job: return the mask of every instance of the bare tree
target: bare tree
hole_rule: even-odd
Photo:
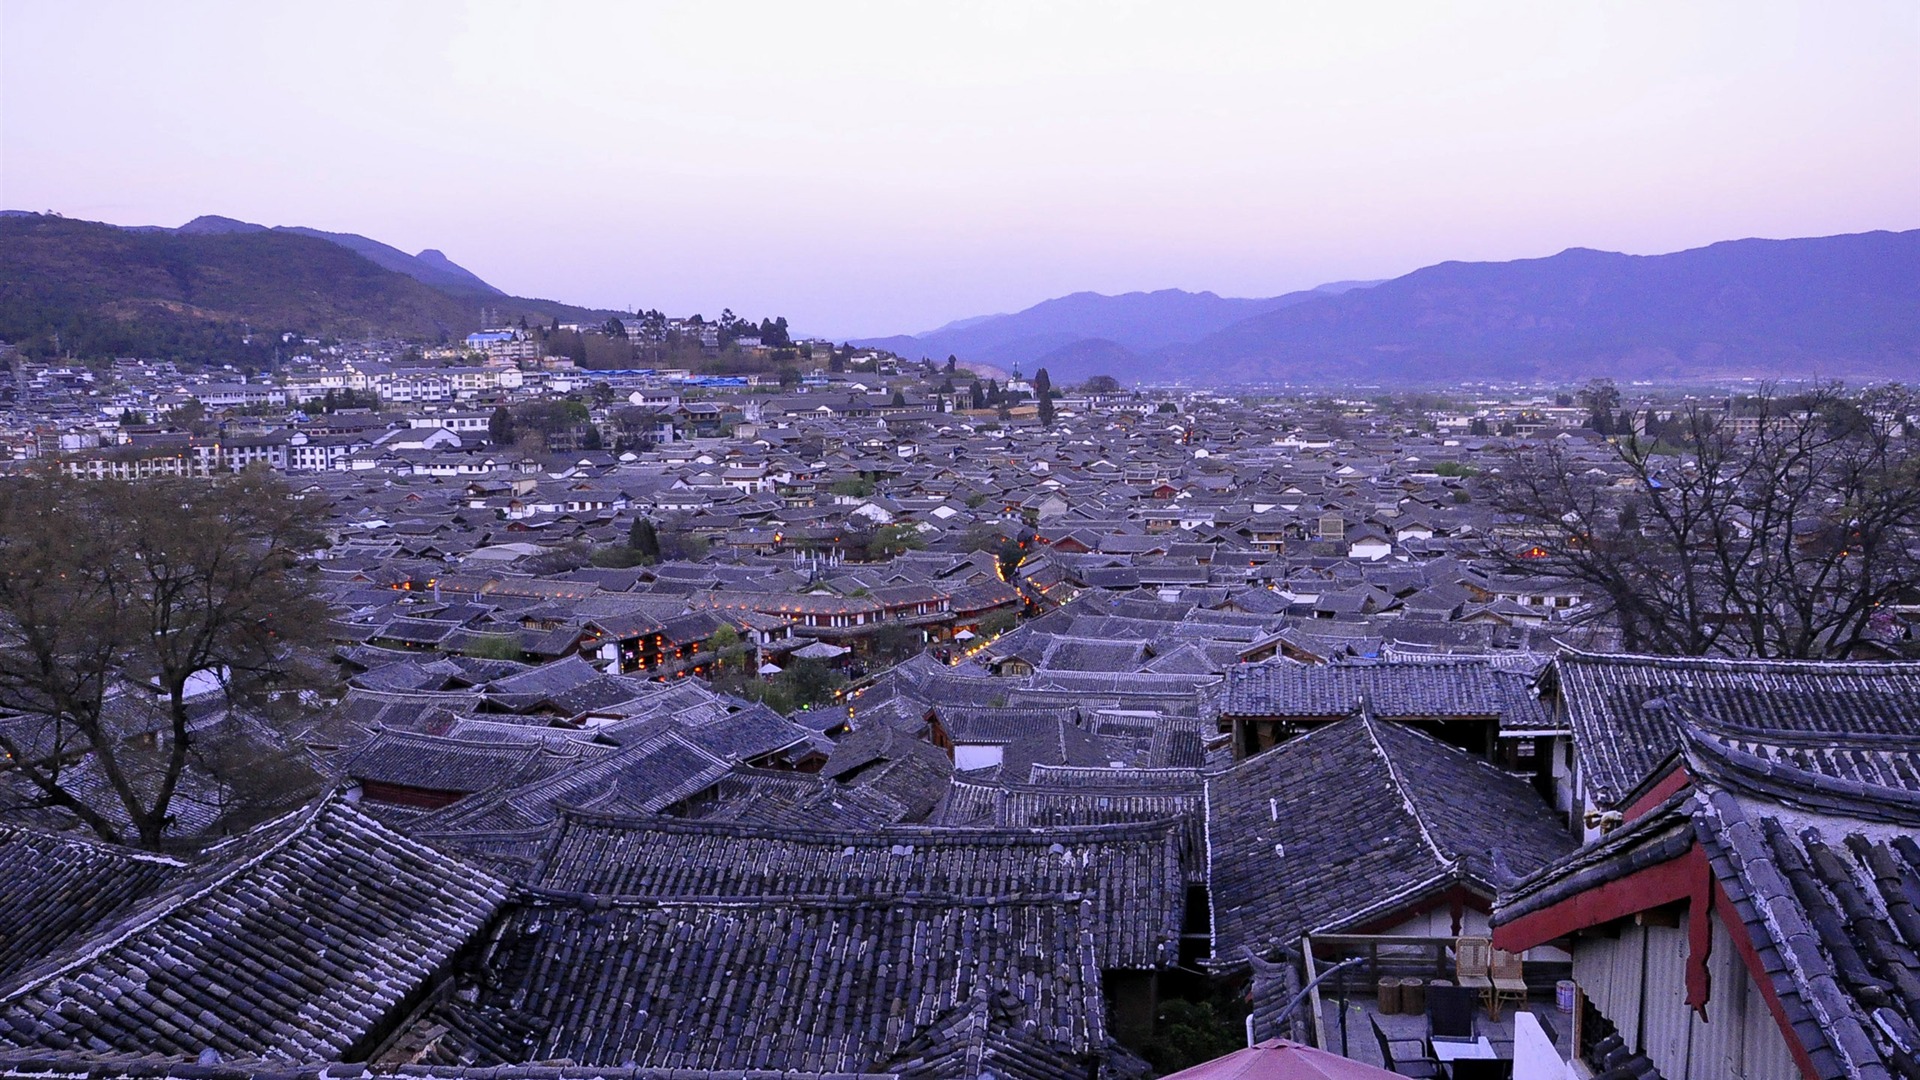
[[[1909,428],[1916,401],[1906,392],[1888,388],[1855,398],[1830,388],[1789,397],[1764,393],[1723,408],[1689,405],[1661,428],[1657,441],[1623,433],[1602,468],[1553,443],[1513,450],[1489,479],[1491,501],[1525,539],[1525,549],[1500,553],[1508,571],[1563,577],[1589,585],[1602,599],[1601,611],[1616,620],[1628,649],[1679,655],[1729,654],[1787,658],[1845,657],[1868,637],[1875,613],[1920,577],[1920,449]]]
[[[171,811],[194,742],[194,699],[202,688],[241,700],[290,676],[303,646],[323,639],[326,613],[298,569],[300,556],[315,547],[320,507],[290,497],[286,487],[270,476],[251,473],[217,480],[83,481],[43,473],[0,481],[0,708],[18,715],[0,724],[0,750],[39,795],[39,806],[65,809],[103,838],[158,849],[174,823]]]

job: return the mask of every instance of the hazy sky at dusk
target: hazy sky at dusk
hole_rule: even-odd
[[[0,205],[128,224],[179,224],[201,213],[362,233],[411,251],[432,246],[507,291],[597,305],[789,316],[798,331],[844,336],[920,330],[1078,290],[1209,289],[1225,295],[1270,295],[1335,279],[1393,276],[1437,260],[1530,258],[1576,245],[1651,254],[1744,236],[1799,236],[1920,226],[1920,2],[1548,3],[813,3],[215,3],[0,0]]]

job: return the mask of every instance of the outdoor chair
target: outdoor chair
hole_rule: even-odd
[[[1493,987],[1490,975],[1491,951],[1491,941],[1484,937],[1461,937],[1456,940],[1455,955],[1456,984],[1475,991],[1481,995],[1490,1016],[1493,1012]]]
[[[1426,1054],[1419,1040],[1392,1040],[1381,1026],[1377,1017],[1369,1016],[1369,1020],[1375,1035],[1385,1068],[1401,1076],[1421,1078],[1437,1078],[1442,1076],[1439,1062]],[[1396,1056],[1393,1049],[1396,1042],[1403,1046],[1411,1045],[1416,1048],[1414,1052]]]
[[[1527,987],[1523,974],[1523,963],[1521,955],[1496,949],[1492,951],[1489,972],[1491,985],[1487,993],[1487,1004],[1489,1017],[1496,1022],[1500,1019],[1503,1004],[1507,1002],[1523,1004],[1527,997]]]
[[[1479,996],[1476,990],[1464,987],[1435,985],[1429,987],[1427,993],[1428,1019],[1430,1036],[1437,1039],[1470,1039],[1474,1037],[1473,1014]]]

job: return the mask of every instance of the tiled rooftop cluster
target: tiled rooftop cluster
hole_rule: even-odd
[[[217,702],[201,705],[196,738],[271,741],[294,762],[264,825],[234,816],[234,779],[190,768],[171,856],[128,853],[86,840],[8,777],[0,851],[0,1076],[470,1076],[503,1080],[845,1078],[1127,1080],[1145,1074],[1127,1016],[1152,1015],[1154,988],[1200,972],[1247,998],[1261,1024],[1277,1022],[1303,935],[1529,926],[1608,882],[1697,855],[1726,893],[1820,1075],[1893,1076],[1914,1039],[1920,850],[1913,846],[1920,680],[1912,663],[1752,663],[1625,656],[1579,587],[1498,575],[1488,553],[1515,542],[1462,478],[1486,449],[1458,417],[1428,416],[1430,432],[1355,401],[1336,408],[1190,394],[1067,396],[1054,425],[961,412],[929,384],[902,395],[842,377],[806,387],[696,395],[626,380],[592,414],[610,432],[626,406],[646,412],[647,439],[620,450],[537,454],[486,445],[487,395],[376,414],[228,417],[235,439],[334,514],[318,577],[336,612],[326,629],[340,684],[287,726]],[[124,369],[111,397],[146,404],[221,392],[188,374]],[[817,665],[839,689],[783,714],[754,692]],[[667,542],[662,560],[617,568],[617,563],[639,518]],[[89,460],[183,451],[171,432],[143,431]],[[551,371],[496,398],[507,405],[567,383]],[[1557,433],[1596,470],[1609,459],[1582,434]],[[31,717],[6,717],[24,744],[50,749]],[[25,405],[85,419],[36,388]]]

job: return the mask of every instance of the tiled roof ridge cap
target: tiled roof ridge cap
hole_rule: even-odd
[[[1767,759],[1730,745],[1722,738],[1694,723],[1682,723],[1680,733],[1687,763],[1693,775],[1743,794],[1823,812],[1836,809],[1796,795],[1802,790],[1866,805],[1844,807],[1851,812],[1890,817],[1897,821],[1920,823],[1920,792],[1828,776],[1790,763]]]
[[[1166,774],[1190,775],[1197,779],[1204,771],[1198,766],[1127,766],[1119,767],[1036,763],[1031,767],[1033,771],[1061,772],[1109,771],[1116,774],[1132,775],[1147,774],[1151,775]]]
[[[827,894],[786,894],[649,897],[544,888],[525,884],[516,888],[514,898],[527,905],[539,907],[570,907],[586,910],[611,909],[641,911],[693,908],[724,910],[789,910],[801,905],[810,910],[826,909],[847,910],[896,908],[962,908],[995,909],[1009,907],[1072,907],[1076,912],[1096,899],[1096,892],[1089,889],[1063,889],[984,894],[965,894],[934,890],[905,893],[880,893],[850,896]]]
[[[478,750],[512,750],[524,753],[546,749],[550,743],[544,739],[529,739],[519,742],[455,735],[439,735],[407,728],[394,728],[381,725],[372,729],[374,734],[354,752],[354,761],[379,743],[385,741],[413,743],[449,749]],[[506,725],[517,727],[526,725]]]
[[[1873,661],[1692,656],[1667,656],[1631,653],[1587,652],[1570,645],[1563,647],[1554,658],[1555,663],[1568,662],[1578,664],[1706,669],[1727,668],[1755,671],[1778,671],[1784,673],[1835,673],[1908,674],[1920,676],[1920,661]]]
[[[952,840],[967,843],[994,840],[1035,844],[1064,837],[1068,839],[1154,838],[1179,826],[1179,818],[1173,817],[1134,822],[982,827],[915,824],[894,824],[866,830],[838,830],[799,826],[679,818],[668,816],[625,815],[575,806],[561,806],[561,835],[573,824],[692,835],[710,835],[765,839],[790,839],[817,843],[877,846],[914,838],[934,843]]]
[[[1773,940],[1775,951],[1784,963],[1784,975],[1825,1040],[1824,1050],[1843,1062],[1844,1073],[1835,1075],[1860,1076],[1891,1075],[1880,1069],[1863,1068],[1880,1062],[1859,1060],[1855,1051],[1863,1045],[1870,1051],[1877,1050],[1855,1019],[1833,1009],[1834,1001],[1818,989],[1817,982],[1838,982],[1834,975],[1810,976],[1793,929],[1783,917],[1801,904],[1797,902],[1779,907],[1750,896],[1747,901]],[[1747,878],[1766,877],[1787,897],[1795,896],[1794,887],[1780,864],[1774,844],[1774,834],[1793,836],[1776,819],[1764,816],[1754,818],[1731,791],[1716,791],[1702,798],[1691,819],[1701,842],[1721,849],[1708,857]],[[1743,826],[1753,829],[1745,844],[1734,836],[1734,831]],[[1765,857],[1751,860],[1747,842],[1759,847]],[[1818,943],[1819,930],[1814,931],[1815,947],[1829,963],[1828,951]],[[1838,1037],[1842,1028],[1848,1029],[1853,1038]],[[1824,883],[1815,887],[1823,891],[1828,887]]]
[[[1475,668],[1490,666],[1494,658],[1491,654],[1450,654],[1424,654],[1417,660],[1398,658],[1336,655],[1328,658],[1323,664],[1300,664],[1308,668],[1322,667],[1333,668],[1416,668],[1424,670],[1448,667]],[[1251,668],[1260,665],[1244,665]]]
[[[191,866],[191,861],[174,856],[132,848],[96,838],[18,821],[0,822],[0,835],[17,834],[39,838],[111,858],[151,863],[181,868]]]
[[[1409,786],[1401,776],[1393,761],[1392,756],[1381,742],[1376,728],[1380,721],[1363,708],[1359,721],[1375,751],[1385,766],[1389,779],[1404,806],[1415,822],[1423,839],[1439,863],[1456,873],[1464,866],[1464,857],[1450,855],[1442,849],[1430,831]]]
[[[1323,923],[1308,930],[1307,934],[1324,934],[1337,933],[1341,928],[1366,924],[1371,916],[1378,912],[1396,910],[1411,899],[1448,885],[1456,875],[1452,867],[1446,867],[1416,882],[1357,911]]]
[[[0,1048],[0,1076],[41,1078],[150,1077],[192,1076],[201,1080],[244,1080],[248,1078],[335,1080],[376,1077],[511,1080],[518,1078],[550,1078],[564,1071],[570,1077],[598,1080],[835,1080],[898,1080],[898,1072],[837,1072],[821,1070],[747,1069],[692,1069],[634,1065],[562,1066],[529,1062],[489,1066],[385,1064],[375,1062],[301,1061],[269,1056],[232,1056],[208,1066],[193,1058],[173,1057],[155,1053],[91,1053],[40,1048]]]
[[[485,697],[484,692],[469,690],[429,691],[410,691],[375,689],[355,686],[351,690],[355,697],[366,698],[391,703],[417,702],[428,703],[471,701],[477,702]]]

